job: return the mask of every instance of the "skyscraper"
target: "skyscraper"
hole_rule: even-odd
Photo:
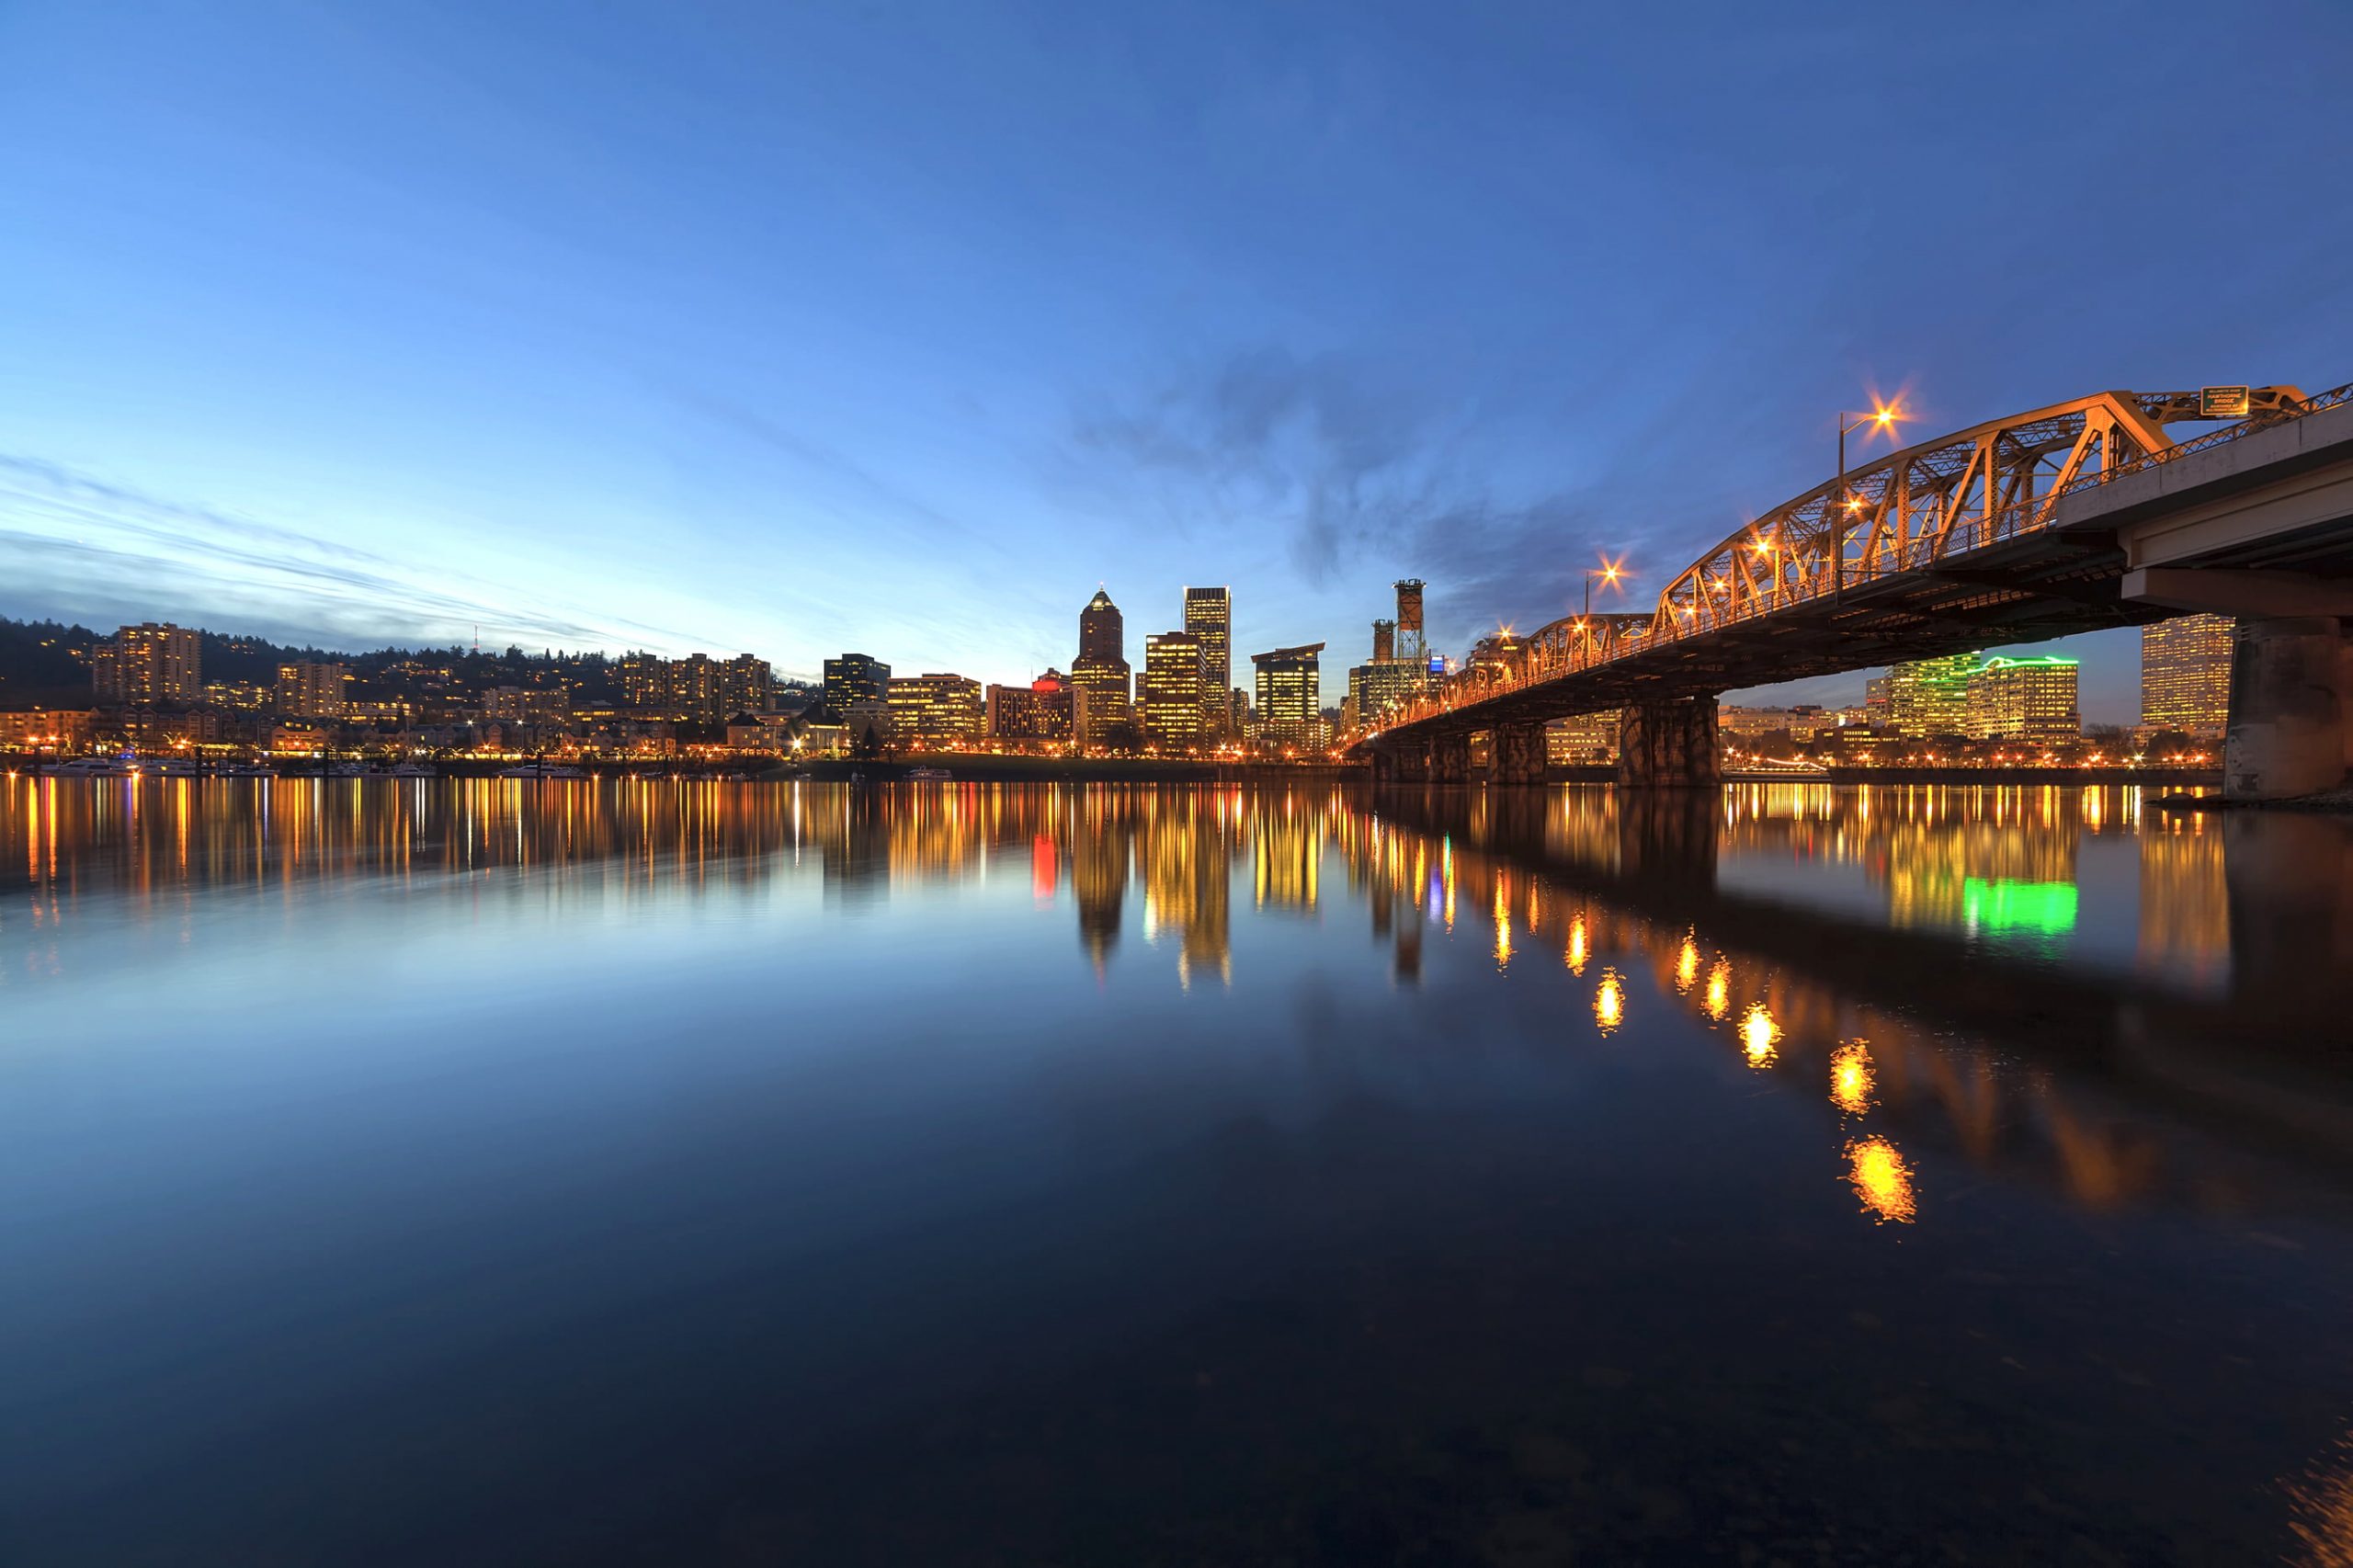
[[[1279,649],[1251,656],[1256,669],[1256,704],[1258,714],[1256,738],[1270,745],[1291,747],[1320,745],[1323,733],[1319,687],[1319,657],[1324,642]]]
[[[1971,675],[1967,688],[1967,733],[1972,738],[2039,741],[2073,741],[2082,733],[2078,706],[2078,665],[2075,659],[2054,656],[2019,657],[1997,655],[1987,660]]]
[[[136,706],[194,701],[201,691],[199,634],[166,622],[121,627],[114,638],[93,648],[92,671],[95,699],[101,704]]]
[[[1228,724],[1232,682],[1231,646],[1231,593],[1228,587],[1202,588],[1187,587],[1184,592],[1184,630],[1200,642],[1205,725],[1212,735],[1223,734]]]
[[[1145,667],[1137,699],[1138,717],[1146,738],[1165,749],[1194,746],[1202,740],[1206,722],[1201,643],[1189,632],[1172,631],[1147,636]]]
[[[1122,614],[1101,587],[1081,612],[1078,657],[1124,662],[1124,623]]]
[[[1129,716],[1131,668],[1124,656],[1124,623],[1121,612],[1100,588],[1080,615],[1079,651],[1069,674],[1072,685],[1085,692],[1086,721],[1077,738],[1082,744],[1099,744],[1106,732],[1126,724]]]
[[[2231,617],[2209,614],[2177,616],[2143,628],[2141,656],[2141,723],[2145,730],[2173,730],[2194,735],[2218,735],[2227,728],[2230,675],[2234,622]]]
[[[863,653],[848,653],[824,661],[823,667],[823,694],[825,711],[835,722],[846,722],[851,704],[861,701],[880,701],[885,699],[892,673],[890,665]]]

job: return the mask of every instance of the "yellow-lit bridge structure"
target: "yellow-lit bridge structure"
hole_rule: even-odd
[[[2200,393],[2104,392],[1974,426],[1865,462],[1754,519],[1675,575],[1647,613],[1565,616],[1526,637],[1495,636],[1427,697],[1386,715],[1357,744],[1384,781],[1469,783],[1472,737],[1489,736],[1492,782],[1537,782],[1544,777],[1543,725],[1580,712],[1621,711],[1620,781],[1634,785],[1716,783],[1715,704],[1726,690],[2143,622],[2200,609],[2240,616],[2226,788],[2249,797],[2299,794],[2339,784],[2353,758],[2353,684],[2342,622],[2353,613],[2353,384],[2312,396],[2288,385],[2250,389],[2242,419],[2180,441],[2167,428],[2203,416]]]

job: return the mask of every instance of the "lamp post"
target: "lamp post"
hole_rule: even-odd
[[[1580,630],[1584,637],[1584,658],[1580,665],[1589,664],[1592,642],[1590,625],[1592,591],[1595,581],[1598,580],[1614,588],[1624,574],[1619,563],[1606,560],[1600,567],[1584,569],[1584,596],[1580,619]]]
[[[1881,405],[1867,413],[1838,412],[1837,416],[1837,494],[1839,515],[1832,529],[1834,562],[1834,599],[1843,597],[1847,519],[1859,508],[1859,503],[1846,493],[1846,437],[1851,431],[1869,426],[1880,428],[1892,428],[1901,413],[1895,405]]]

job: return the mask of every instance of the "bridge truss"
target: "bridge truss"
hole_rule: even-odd
[[[1623,667],[1629,681],[1681,644],[1735,642],[1746,626],[1768,634],[1782,618],[1836,627],[1849,657],[1814,656],[1810,668],[1742,670],[1693,646],[1679,660],[1720,689],[1943,651],[1928,644],[1904,654],[1907,631],[1966,641],[1984,628],[1946,619],[1887,591],[1910,580],[1984,600],[2099,597],[2080,585],[2031,581],[1995,548],[2047,530],[2064,495],[2353,399],[2353,385],[2307,398],[2292,386],[2255,389],[2249,418],[2179,443],[2168,439],[2167,424],[2199,418],[2199,393],[2106,392],[1973,426],[1881,456],[1772,509],[1734,532],[1672,579],[1648,613],[1565,617],[1522,639],[1505,632],[1482,642],[1462,670],[1420,700],[1390,714],[1386,732],[1435,721],[1461,729],[1475,709],[1565,677]],[[1543,703],[1557,714],[1613,707],[1633,694],[1625,680],[1596,679],[1588,695]],[[1994,556],[2006,558],[1996,570],[1970,570]],[[1515,700],[1502,705],[1523,714],[1537,705]]]

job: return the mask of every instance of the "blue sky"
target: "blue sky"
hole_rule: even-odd
[[[1329,668],[1359,660],[1394,576],[1424,576],[1439,643],[1561,614],[1597,552],[1624,553],[1647,594],[1748,517],[1827,477],[1834,411],[1904,388],[1926,434],[2101,389],[2353,378],[2353,139],[2342,134],[2353,12],[2338,4],[1848,6],[743,5],[10,1],[0,26],[0,613],[178,620],[352,645],[449,640],[759,653],[801,673],[842,649],[1001,680],[1071,659],[1078,608],[1104,583],[1141,635],[1178,622],[1184,584],[1232,585],[1237,651],[1327,639]],[[2080,639],[2090,718],[2132,717],[2133,637]]]

